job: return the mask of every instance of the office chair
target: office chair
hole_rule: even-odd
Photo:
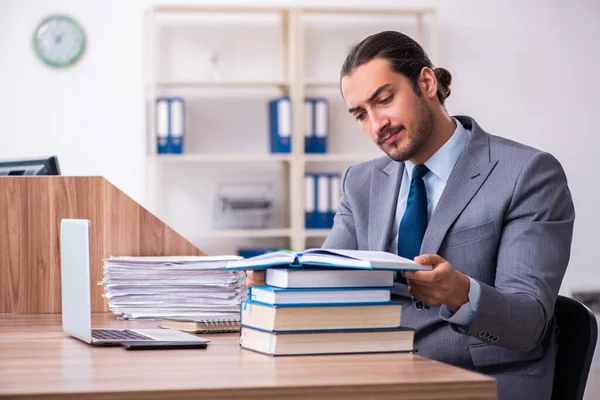
[[[597,340],[597,322],[595,316],[588,307],[578,301],[568,297],[558,296],[555,306],[555,314],[556,322],[559,328],[557,340],[558,347],[553,384],[552,400],[582,400]]]

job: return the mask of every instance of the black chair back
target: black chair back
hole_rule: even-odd
[[[597,340],[597,322],[595,316],[588,307],[576,300],[562,296],[558,296],[555,306],[555,316],[558,329],[558,347],[552,395],[552,400],[582,400]]]

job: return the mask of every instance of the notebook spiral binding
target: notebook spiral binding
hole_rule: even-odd
[[[221,320],[204,320],[198,321],[198,324],[202,324],[204,328],[198,330],[198,333],[224,333],[239,332],[240,330],[241,322],[237,320],[228,320],[225,319]]]

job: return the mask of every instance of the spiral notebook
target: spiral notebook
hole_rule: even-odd
[[[201,333],[205,334],[210,333],[231,333],[240,331],[240,322],[239,318],[229,318],[225,319],[200,319],[196,320],[188,319],[162,319],[160,325],[161,328],[172,329],[193,333]]]

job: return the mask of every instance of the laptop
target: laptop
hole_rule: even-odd
[[[208,340],[181,331],[166,329],[126,329],[104,328],[92,329],[91,324],[90,255],[90,221],[85,219],[62,219],[60,230],[61,272],[62,310],[62,324],[64,332],[91,345],[121,345],[128,349],[143,348],[184,348],[188,347],[205,348]]]

